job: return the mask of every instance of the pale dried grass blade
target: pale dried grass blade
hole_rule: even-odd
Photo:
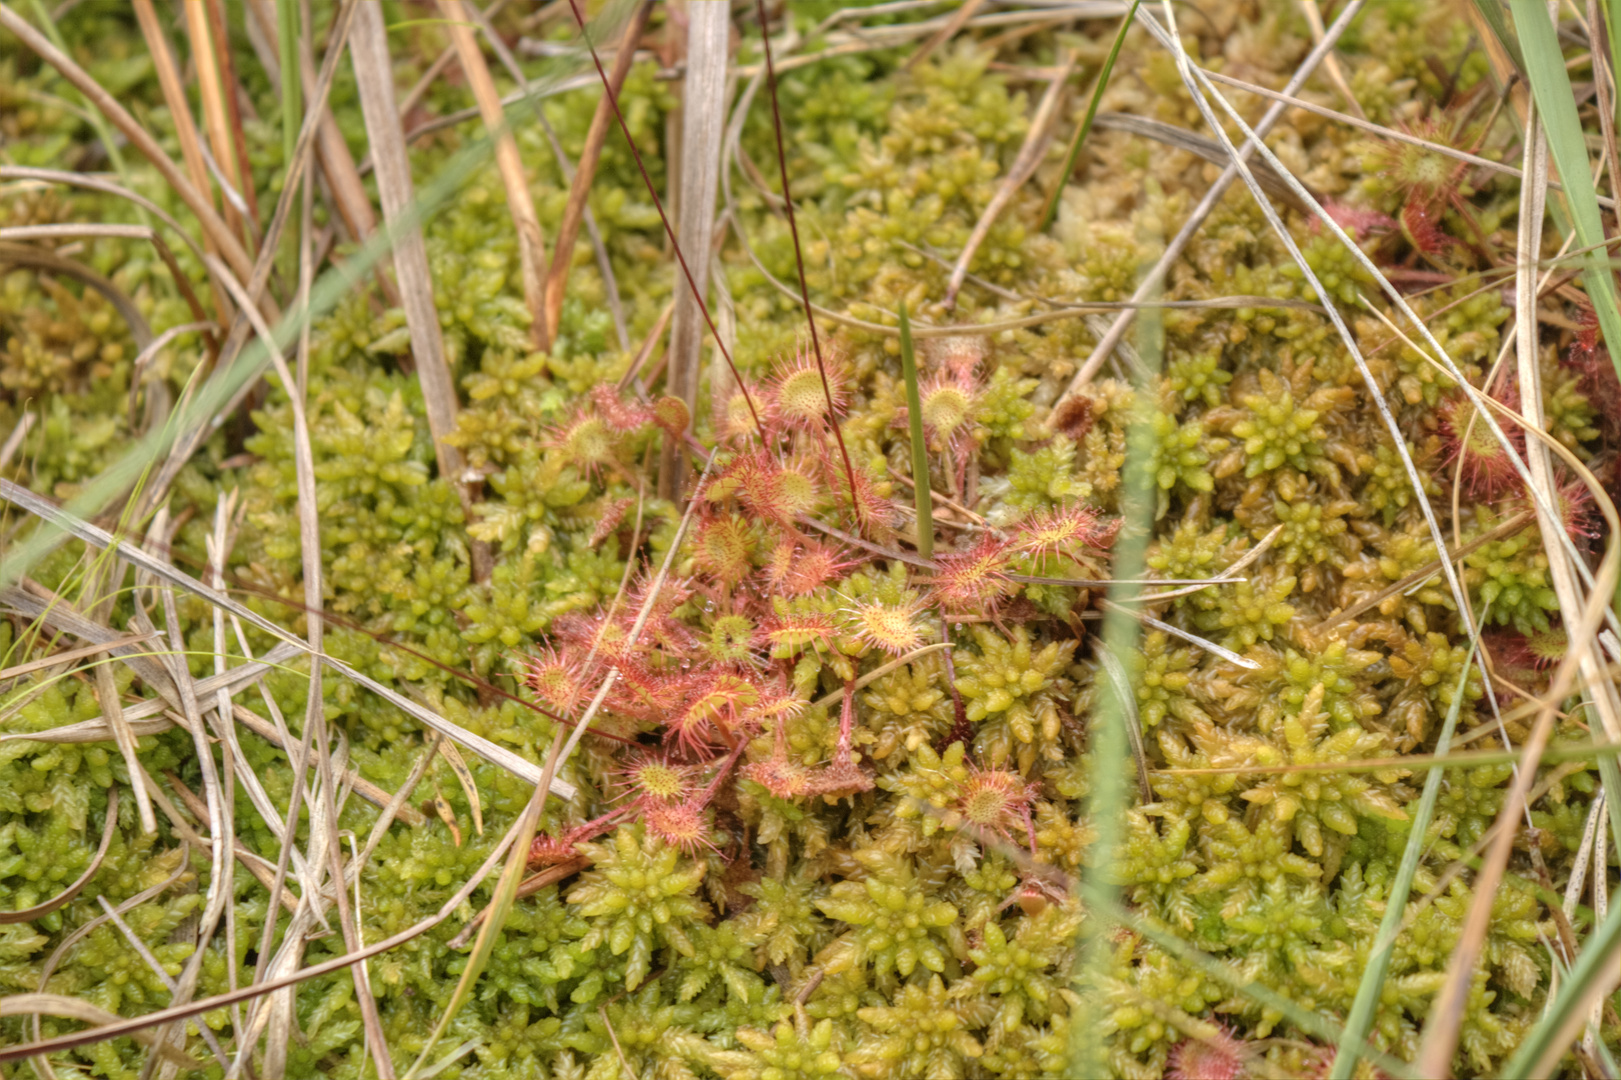
[[[107,723],[130,777],[138,811],[138,819],[143,833],[150,835],[156,833],[157,825],[150,799],[139,767],[135,734],[124,715],[111,664],[103,661],[95,665],[96,692]]]
[[[36,423],[38,414],[28,411],[23,414],[0,446],[0,470],[6,469]]]
[[[38,671],[74,662],[106,651],[107,645],[94,644],[11,666],[0,671],[0,683],[5,683]],[[114,644],[119,647],[141,644],[152,639],[148,634],[132,634],[119,637]]]
[[[553,332],[548,322],[542,268],[546,265],[544,240],[515,138],[504,115],[500,97],[461,0],[437,0],[463,72],[479,108],[486,129],[493,140],[496,165],[505,188],[519,253],[522,288],[531,317],[531,340],[536,350],[546,351]],[[397,123],[394,130],[404,131]]]
[[[0,477],[0,496],[94,547],[112,549],[121,558],[179,588],[227,610],[246,623],[308,654],[309,644],[225,594],[211,588],[132,545],[124,544],[97,526],[73,516],[25,488]],[[488,761],[531,783],[538,782],[540,770],[521,756],[460,727],[358,671],[342,661],[323,653],[322,663],[388,701],[393,705]],[[554,790],[563,799],[572,799],[576,789],[562,780],[553,780]]]
[[[393,260],[440,475],[456,489],[471,520],[473,496],[464,478],[465,461],[459,449],[444,440],[455,432],[459,401],[444,347],[421,227],[408,213],[414,199],[411,173],[394,95],[391,57],[381,10],[370,3],[358,3],[350,50],[360,95],[384,218],[394,238]],[[488,581],[493,561],[486,543],[469,538],[475,580]]]
[[[440,740],[438,747],[439,752],[456,776],[465,796],[468,800],[475,825],[475,830],[478,835],[483,835],[484,830],[481,800],[471,772],[462,756],[453,743]]]
[[[1546,432],[1539,353],[1538,288],[1537,278],[1549,167],[1547,137],[1533,104],[1526,141],[1525,170],[1527,178],[1522,187],[1517,251],[1515,344],[1522,413],[1528,427]],[[1572,649],[1579,652],[1583,677],[1608,738],[1621,740],[1621,706],[1613,682],[1602,675],[1606,662],[1595,639],[1571,642]],[[1538,497],[1533,504],[1542,536],[1557,536],[1564,532],[1564,523],[1557,515],[1559,492],[1551,455],[1541,439],[1530,438],[1525,445],[1526,462]],[[1580,611],[1582,600],[1580,583],[1568,549],[1558,543],[1545,545],[1552,581],[1562,611]]]
[[[1324,58],[1322,65],[1326,77],[1343,98],[1354,115],[1365,120],[1366,115],[1356,98],[1334,52],[1330,51]],[[1317,0],[1300,0],[1300,5],[1315,42],[1321,42],[1325,35],[1325,28]]]
[[[949,17],[941,27],[915,52],[904,62],[903,69],[909,71],[921,64],[937,49],[959,33],[978,12],[985,0],[965,0]]]
[[[257,195],[251,173],[251,165],[240,103],[247,95],[240,85],[230,47],[230,37],[223,0],[206,0],[211,36],[218,45],[216,53],[222,85],[229,132],[238,175],[247,182],[237,182],[236,189],[245,204],[245,222],[250,242],[257,242],[259,217]]]
[[[687,403],[689,416],[696,417],[700,372],[700,348],[705,326],[704,300],[710,268],[709,254],[720,169],[730,37],[729,7],[724,4],[700,4],[689,7],[685,90],[681,113],[681,150],[679,162],[678,247],[689,256],[684,260],[692,278],[690,289],[677,289],[666,375],[666,391]],[[658,489],[662,498],[679,499],[684,486],[685,458],[680,439],[672,437],[664,440]]]

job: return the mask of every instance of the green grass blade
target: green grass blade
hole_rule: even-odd
[[[1412,885],[1425,845],[1425,835],[1432,819],[1444,776],[1444,769],[1430,771],[1411,825],[1411,829],[1402,859],[1386,900],[1385,911],[1339,1044],[1328,1080],[1350,1080],[1372,1024]],[[1478,630],[1471,641],[1471,653],[1461,673],[1435,749],[1435,757],[1443,757],[1450,747],[1478,645]]]
[[[1547,1076],[1556,1066],[1565,1049],[1584,1025],[1595,998],[1607,992],[1614,983],[1616,953],[1621,944],[1621,896],[1611,902],[1607,917],[1588,939],[1559,992],[1544,1010],[1542,1020],[1533,1027],[1499,1075],[1510,1077]]]
[[[932,545],[934,530],[927,452],[924,438],[918,375],[907,307],[904,298],[900,303],[898,312],[902,366],[906,390],[911,443],[912,471],[917,519],[917,548],[919,555],[925,559],[932,559]]]
[[[1127,33],[1131,26],[1141,0],[1134,0],[1123,19],[1109,53],[1099,74],[1087,112],[1068,149],[1064,166],[1044,208],[1037,231],[1042,232],[1049,228],[1056,214],[1058,202],[1064,187],[1073,172],[1080,151],[1094,122],[1104,92]]]
[[[1561,179],[1579,245],[1589,249],[1582,255],[1586,266],[1582,281],[1597,315],[1614,366],[1621,377],[1621,305],[1591,173],[1586,142],[1559,43],[1545,6],[1539,6],[1536,0],[1510,0],[1516,24],[1523,46],[1523,64],[1547,137],[1549,149]],[[1610,796],[1608,808],[1617,837],[1621,837],[1621,774],[1612,758],[1600,759],[1601,778]],[[1621,613],[1621,588],[1612,602]],[[1620,4],[1613,0],[1608,6],[1613,17]]]
[[[1150,430],[1154,406],[1153,388],[1164,351],[1163,318],[1159,308],[1144,309],[1138,321],[1138,351],[1147,373],[1134,398],[1120,501],[1122,525],[1113,548],[1110,599],[1102,634],[1102,649],[1121,659],[1137,653],[1140,625],[1130,606],[1142,590],[1135,582],[1144,576],[1146,546],[1152,535],[1158,489],[1151,461],[1155,441]],[[1120,847],[1121,827],[1135,775],[1126,726],[1134,721],[1135,701],[1127,699],[1132,687],[1118,688],[1114,679],[1106,679],[1089,722],[1092,790],[1089,813],[1096,835],[1088,857],[1091,871],[1082,871],[1088,894],[1113,906],[1120,890],[1102,875],[1114,863]],[[1099,987],[1113,960],[1113,946],[1107,928],[1094,918],[1082,922],[1074,981],[1083,989]],[[1112,1074],[1098,1024],[1078,1022],[1071,1026],[1067,1076],[1103,1076]]]
[[[1152,942],[1155,946],[1264,1007],[1275,1011],[1301,1031],[1325,1042],[1333,1042],[1340,1037],[1341,1029],[1332,1019],[1304,1007],[1260,982],[1233,970],[1223,962],[1181,939],[1177,934],[1151,921],[1132,914],[1106,895],[1092,887],[1082,887],[1082,899],[1100,918],[1124,927]],[[1384,1053],[1368,1049],[1364,1056],[1392,1077],[1405,1078],[1412,1076],[1410,1068],[1403,1062]]]
[[[1587,267],[1582,278],[1617,370],[1621,375],[1621,307],[1611,267],[1602,220],[1590,169],[1586,143],[1561,49],[1545,5],[1536,0],[1510,0],[1522,49],[1524,65],[1532,93],[1546,131],[1549,148],[1561,179],[1579,245],[1591,249],[1582,256]]]

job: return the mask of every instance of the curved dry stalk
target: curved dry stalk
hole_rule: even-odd
[[[169,247],[152,227],[144,225],[75,223],[52,223],[0,228],[0,241],[20,241],[77,237],[116,238],[143,240],[151,243],[165,266],[196,321],[205,323],[206,315],[190,281],[183,272]]]
[[[96,875],[107,852],[116,829],[119,803],[118,788],[114,786],[108,789],[108,800],[102,837],[97,850],[82,874],[54,897],[32,907],[12,912],[0,912],[0,925],[27,922],[42,918],[71,901]]]
[[[134,302],[107,278],[86,266],[49,250],[0,238],[0,265],[14,265],[47,272],[77,280],[104,297],[126,322],[137,349],[145,349],[152,341],[150,326]]]
[[[28,1015],[54,1015],[102,1027],[114,1025],[124,1018],[77,998],[47,993],[31,993],[0,997],[0,1017]],[[203,1069],[202,1064],[183,1051],[165,1042],[161,1034],[155,1035],[144,1030],[125,1033],[148,1046],[169,1063],[193,1071]]]
[[[398,947],[443,923],[470,897],[512,845],[518,834],[519,820],[515,823],[474,873],[433,915],[406,929],[355,953],[349,953],[265,982],[202,1000],[174,1006],[132,1018],[118,1017],[103,1027],[88,1031],[76,1032],[15,1046],[0,1046],[0,1064],[86,1045],[114,1038],[136,1036],[152,1026],[189,1019],[208,1011],[251,999],[334,972]]]

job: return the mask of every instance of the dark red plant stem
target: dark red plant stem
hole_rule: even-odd
[[[733,748],[722,761],[718,773],[700,794],[696,804],[700,807],[708,806],[717,793],[720,786],[747,747],[749,739],[740,737]]]
[[[763,0],[756,0],[766,64],[768,89],[771,102],[775,137],[778,154],[783,198],[794,247],[801,295],[817,365],[829,412],[829,422],[840,450],[850,489],[851,502],[858,529],[861,524],[861,509],[857,494],[853,468],[836,416],[825,364],[808,292],[807,280],[787,169],[773,57],[769,39],[769,27]]]
[[[604,91],[658,213],[677,260],[714,340],[726,361],[733,377],[744,397],[762,444],[767,440],[754,403],[742,378],[712,319],[702,293],[697,286],[658,194],[623,116],[615,93],[593,43],[586,31],[586,25],[577,0],[569,0],[571,10],[579,26],[603,85]]]

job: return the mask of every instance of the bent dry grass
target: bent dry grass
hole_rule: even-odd
[[[1608,904],[1621,817],[1618,573],[1621,401],[1613,339],[1614,42],[1608,6],[1356,4],[1278,8],[1098,2],[1046,5],[277,4],[0,6],[0,493],[8,508],[0,554],[0,1062],[44,1076],[1151,1076],[1614,1075],[1619,906]]]

